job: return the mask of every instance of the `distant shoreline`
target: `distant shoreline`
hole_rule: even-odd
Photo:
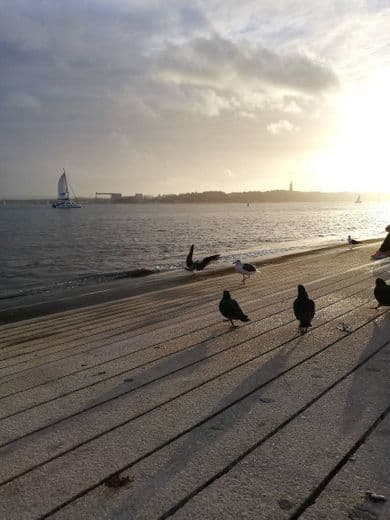
[[[390,202],[390,193],[367,193],[347,192],[311,192],[281,190],[263,191],[236,192],[226,193],[222,191],[190,192],[192,193],[170,194],[152,196],[141,194],[137,194],[133,196],[127,196],[120,194],[111,194],[116,196],[110,198],[82,197],[77,197],[77,201],[87,204],[193,204],[199,203],[204,204],[229,203],[255,204],[260,203],[309,203],[324,202],[328,203],[337,202],[342,202],[355,203],[360,194],[362,204],[363,202]],[[43,197],[26,199],[6,198],[0,199],[5,206],[8,204],[50,204],[55,198]]]

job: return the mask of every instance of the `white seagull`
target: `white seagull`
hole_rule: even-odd
[[[235,269],[238,273],[242,274],[243,278],[242,283],[245,284],[246,279],[249,279],[251,275],[257,272],[257,270],[255,266],[251,264],[246,263],[242,263],[239,259],[232,263],[235,265]]]

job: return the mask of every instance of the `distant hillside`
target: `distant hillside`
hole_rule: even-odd
[[[313,192],[278,190],[270,191],[255,191],[226,193],[222,191],[193,192],[177,194],[166,194],[155,196],[148,196],[140,194],[136,196],[123,196],[113,199],[101,199],[78,197],[77,200],[83,203],[97,203],[101,204],[114,203],[124,204],[141,203],[254,203],[279,202],[283,203],[290,202],[355,202],[359,194],[354,192]],[[375,202],[390,201],[390,193],[360,193],[362,202]],[[27,203],[46,204],[50,202],[47,198],[43,199],[17,200],[12,200],[13,203]]]
[[[150,200],[152,202],[174,203],[178,202],[183,203],[204,203],[208,202],[241,203],[272,202],[320,202],[343,201],[354,202],[358,195],[357,193],[347,192],[338,193],[289,191],[285,190],[262,191],[237,192],[227,193],[220,191],[194,192],[190,193],[161,195]],[[361,194],[362,201],[375,201],[390,200],[390,194],[370,194]]]

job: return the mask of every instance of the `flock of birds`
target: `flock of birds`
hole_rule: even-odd
[[[307,291],[303,285],[298,285],[298,294],[293,303],[293,308],[294,314],[299,323],[298,330],[300,334],[305,334],[311,326],[312,321],[315,315],[315,304],[313,300],[309,298]],[[237,328],[233,321],[249,322],[250,318],[244,313],[236,300],[232,298],[228,290],[224,290],[222,298],[219,304],[219,309],[226,322],[230,322],[232,328]],[[210,262],[218,260],[221,257],[218,254],[206,257],[198,261],[193,260],[194,245],[191,245],[186,261],[186,265],[185,269],[192,272],[203,270]],[[377,278],[375,284],[374,295],[378,303],[376,309],[382,306],[390,306],[390,286],[381,278]],[[257,268],[253,265],[236,260],[233,264],[237,273],[242,275],[242,283],[245,285],[246,280],[252,275],[257,272]],[[361,242],[353,239],[349,234],[348,241],[350,247],[361,244]]]

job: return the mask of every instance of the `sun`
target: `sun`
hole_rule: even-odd
[[[310,159],[311,174],[316,176],[321,190],[326,191],[378,192],[390,192],[390,105],[388,101],[390,82],[385,86],[381,84],[372,84],[351,90],[342,97],[339,109],[339,130],[337,135],[333,136],[332,145]]]

